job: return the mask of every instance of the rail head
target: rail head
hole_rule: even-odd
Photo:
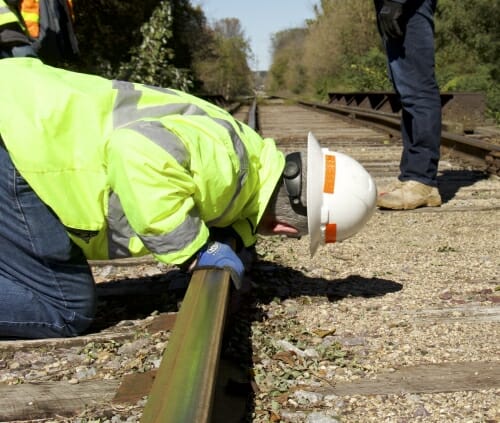
[[[201,269],[193,272],[191,279],[174,327],[147,401],[141,421],[143,423],[167,423],[190,422],[204,423],[210,421],[224,325],[228,307],[231,284],[229,271],[220,269]]]

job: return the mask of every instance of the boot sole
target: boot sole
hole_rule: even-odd
[[[406,210],[411,210],[423,207],[438,207],[442,204],[441,203],[433,202],[426,202],[428,203],[420,204],[420,203],[414,206],[412,205],[408,205],[402,209]]]
[[[409,204],[393,205],[389,206],[383,204],[383,200],[377,202],[377,206],[382,209],[399,210],[411,210],[422,207],[439,207],[442,203],[441,199],[435,198],[429,198],[425,201],[421,201],[414,203]]]

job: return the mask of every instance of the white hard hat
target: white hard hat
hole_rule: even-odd
[[[310,237],[310,252],[312,257],[319,245],[341,241],[355,234],[362,228],[372,215],[375,209],[377,192],[374,180],[362,165],[349,156],[338,152],[333,152],[326,148],[322,149],[314,135],[310,132],[308,136],[307,175],[307,202],[308,230]]]

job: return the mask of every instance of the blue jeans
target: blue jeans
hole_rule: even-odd
[[[90,324],[95,313],[96,298],[94,281],[87,262],[81,250],[70,239],[61,223],[51,210],[42,202],[16,170],[8,154],[0,141],[0,338],[41,338],[74,336],[84,331]]]
[[[435,76],[434,41],[434,25],[433,18],[437,0],[418,0],[406,2],[404,15],[400,21],[404,34],[404,38],[384,40],[388,60],[389,76],[396,92],[400,97],[402,108],[401,133],[403,144],[403,149],[400,165],[400,180],[415,180],[430,186],[437,186],[437,174],[440,155],[441,125],[441,102],[439,89]],[[382,2],[376,0],[377,13]]]

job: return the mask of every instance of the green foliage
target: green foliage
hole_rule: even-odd
[[[328,93],[332,91],[332,87],[337,85],[337,80],[332,77],[326,77],[322,78],[318,78],[312,82],[312,93],[315,98],[319,99],[324,100],[328,99]]]
[[[272,90],[290,91],[295,94],[310,95],[324,99],[328,92],[337,87],[355,88],[360,84],[368,87],[371,80],[380,80],[382,78],[374,76],[384,72],[371,66],[373,53],[370,53],[376,33],[372,2],[367,0],[352,0],[348,2],[341,0],[323,0],[315,8],[316,18],[308,21],[306,28],[295,28],[275,34],[273,45],[273,59],[268,86]]]
[[[131,60],[121,64],[117,74],[118,79],[121,79],[153,85],[166,86],[182,89],[187,91],[190,86],[190,81],[187,73],[173,66],[174,50],[168,46],[168,42],[172,39],[172,21],[171,8],[168,1],[162,0],[152,14],[150,20],[141,26],[142,41],[140,45],[131,49]]]
[[[196,61],[194,66],[196,75],[203,83],[202,89],[204,92],[222,94],[227,100],[237,96],[250,94],[252,89],[252,74],[248,65],[248,61],[251,55],[249,44],[241,27],[240,21],[235,18],[227,18],[218,21],[215,23],[210,41],[205,48],[205,54],[199,57]]]
[[[373,0],[321,0],[315,7],[315,17],[307,22],[307,28],[289,29],[278,33],[273,41],[273,60],[267,84],[269,91],[313,96],[324,99],[329,91],[362,91],[393,90],[387,75],[386,59],[377,30]],[[498,119],[500,112],[499,80],[500,74],[500,0],[470,0],[463,2],[452,0],[439,0],[435,17],[436,29],[436,74],[442,91],[480,91],[486,93],[490,115]],[[295,56],[292,35],[296,29],[304,32],[301,42],[295,42]],[[299,68],[303,84],[297,84],[298,78],[290,78]]]
[[[83,2],[75,1],[75,30],[81,54],[79,60],[72,64],[73,68],[80,71],[98,74],[109,77],[113,77],[121,63],[130,60],[131,48],[140,44],[142,36],[140,30],[143,23],[147,22],[160,0],[144,0],[140,2],[125,2],[118,0],[87,0]]]
[[[498,24],[500,16],[500,0],[470,0],[466,2],[457,2],[453,0],[440,0],[436,16],[436,42],[438,55],[444,56],[454,64],[461,63],[463,69],[473,68],[476,63],[491,64],[492,77],[498,81],[500,69],[500,28]]]
[[[288,90],[295,94],[300,94],[307,88],[307,69],[303,62],[304,43],[307,32],[305,28],[294,28],[294,29],[282,31],[274,34],[272,38],[273,62],[270,71],[270,77],[268,81],[268,89],[274,92],[278,92]]]
[[[280,58],[276,58],[273,63],[269,72],[268,86],[268,90],[272,92],[279,92],[287,88],[285,81],[285,74],[288,67],[288,62],[284,56]]]
[[[175,52],[172,63],[176,68],[185,69],[191,69],[195,57],[199,54],[203,54],[204,46],[211,40],[211,33],[207,26],[206,18],[202,10],[198,7],[194,8],[191,4],[190,0],[170,0],[172,20],[171,26],[172,34],[168,41],[168,46]]]
[[[470,0],[466,2],[457,2],[453,0],[439,0],[436,16],[436,56],[438,80],[442,91],[480,91],[486,93],[488,110],[489,115],[499,121],[500,107],[500,99],[498,85],[500,81],[500,28],[498,24],[500,17],[500,0]]]
[[[385,55],[379,48],[373,47],[366,54],[358,56],[347,57],[343,64],[340,79],[343,83],[345,91],[389,91],[393,89],[387,75],[387,60]],[[338,87],[331,87],[335,90],[340,91]]]
[[[206,18],[200,7],[193,7],[190,0],[144,0],[140,2],[123,2],[116,0],[87,0],[83,2],[76,2],[75,9],[76,20],[75,27],[81,53],[79,60],[64,66],[74,70],[96,74],[109,78],[116,78],[198,92],[203,90],[212,94],[221,94],[232,96],[243,93],[248,93],[251,88],[251,72],[247,63],[251,51],[242,33],[225,37],[207,25]],[[236,19],[237,27],[241,24]]]

